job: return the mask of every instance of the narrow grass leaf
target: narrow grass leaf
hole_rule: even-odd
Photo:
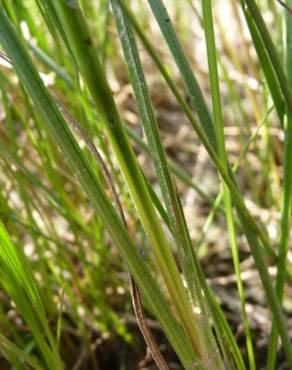
[[[254,47],[257,53],[260,63],[262,69],[268,85],[277,113],[281,123],[283,123],[284,110],[284,101],[282,95],[276,75],[263,42],[253,22],[251,14],[248,11],[245,5],[243,0],[240,1],[245,18],[247,24],[252,38]]]
[[[212,11],[211,4],[211,0],[203,0],[202,4],[204,25],[205,37],[207,49],[209,71],[209,75],[211,90],[213,107],[213,111],[217,143],[218,153],[219,157],[225,165],[226,170],[229,168],[228,159],[225,146],[224,129],[222,111],[217,64],[216,49],[214,32]],[[248,318],[246,313],[245,294],[241,276],[239,254],[237,240],[231,195],[227,185],[223,182],[223,193],[225,204],[226,216],[230,242],[237,282],[237,286],[241,303],[241,307],[246,337],[250,369],[255,370],[255,361],[250,328]]]
[[[164,5],[162,0],[148,0],[148,2],[156,19],[158,24],[176,63],[186,87],[190,98],[191,104],[197,113],[201,124],[204,129],[207,136],[214,149],[216,149],[216,140],[215,136],[214,125],[206,103],[199,85],[194,75],[189,62],[178,39],[165,5]]]
[[[269,32],[257,4],[256,4],[255,0],[244,0],[247,7],[260,36],[266,51],[268,54],[278,80],[279,85],[285,102],[286,108],[292,115],[292,95],[287,78],[284,70],[283,65],[280,60],[276,49],[271,38],[270,32]]]
[[[292,178],[291,174],[292,164],[292,113],[287,108],[284,120],[284,132],[285,136],[284,151],[284,162],[283,185],[282,203],[280,229],[279,254],[277,266],[276,291],[279,301],[282,302],[283,298],[286,273],[288,247],[290,232],[291,219],[292,197]],[[286,11],[284,11],[284,36],[285,66],[290,89],[292,89],[292,16]],[[272,323],[272,327],[268,351],[267,370],[273,370],[275,367],[278,340],[278,332],[274,318]],[[288,1],[287,5],[292,5],[292,1]]]

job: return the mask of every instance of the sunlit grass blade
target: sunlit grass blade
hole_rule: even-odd
[[[62,205],[62,200],[58,199],[54,200],[54,195],[36,178],[26,169],[16,155],[16,153],[11,153],[4,145],[0,143],[0,150],[2,153],[8,160],[13,162],[22,173],[26,177],[35,185],[44,191],[45,195],[52,206],[55,207],[62,213],[66,212],[66,218],[72,219],[72,221],[77,223],[89,235],[89,230],[85,226],[85,225],[75,212],[69,211],[65,204]],[[199,194],[211,204],[212,204],[212,198],[196,185],[184,170],[181,169],[172,162],[171,161],[170,166],[177,175],[184,182],[195,189]],[[144,176],[151,198],[157,210],[164,221],[169,228],[169,218],[165,210],[148,179]],[[130,131],[130,134],[142,149],[148,148],[146,143],[139,139],[136,134]],[[64,72],[65,81],[66,80],[70,81],[69,85],[72,87],[72,82],[69,76]],[[60,66],[52,67],[57,74],[56,69],[61,70]],[[12,63],[5,55],[5,60],[10,64]],[[37,146],[37,142],[33,139],[33,143]],[[4,58],[4,54],[2,53],[1,57]],[[51,60],[50,64],[55,64]],[[129,127],[125,126],[127,130]],[[21,116],[18,117],[22,120]]]
[[[195,183],[185,170],[179,166],[172,160],[168,157],[169,167],[173,174],[188,186],[194,189],[200,196],[205,201],[212,206],[214,199],[209,195],[206,192],[200,185]],[[66,82],[71,89],[73,85],[72,80],[66,71],[54,62],[51,58],[35,45],[29,42],[29,47],[43,65],[55,72],[57,76]],[[148,152],[149,154],[150,150],[146,143],[141,139],[137,133],[132,130],[129,126],[126,126],[126,130],[130,137],[138,144],[139,148]],[[2,55],[3,59],[5,57]]]
[[[204,25],[205,37],[207,49],[210,83],[212,98],[214,119],[218,153],[219,157],[225,165],[226,171],[228,168],[228,159],[225,146],[224,129],[220,92],[217,64],[215,38],[214,33],[211,0],[202,0],[202,5]],[[246,311],[246,306],[244,289],[241,277],[239,254],[232,202],[231,195],[229,190],[225,183],[223,183],[223,194],[225,205],[227,223],[231,248],[233,257],[233,261],[237,282],[237,287],[241,303],[242,316],[245,330],[247,347],[249,360],[249,368],[255,370],[255,360],[250,328]]]

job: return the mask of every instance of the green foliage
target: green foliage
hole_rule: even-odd
[[[266,81],[259,89],[267,98],[260,100],[245,81],[242,88],[249,102],[246,106],[238,87],[231,77],[231,68],[244,69],[225,36],[220,40],[230,56],[229,61],[218,50],[216,28],[217,6],[210,0],[202,0],[200,9],[191,1],[185,2],[186,9],[202,28],[206,46],[211,104],[206,98],[184,38],[173,19],[171,10],[180,9],[174,1],[173,9],[160,0],[149,0],[149,11],[159,26],[153,42],[147,22],[142,23],[126,1],[36,0],[27,2],[2,0],[0,4],[0,60],[7,63],[0,70],[2,120],[0,134],[1,191],[0,196],[0,282],[4,297],[0,305],[4,333],[0,337],[0,352],[16,369],[43,368],[54,369],[73,368],[64,344],[72,334],[83,344],[86,355],[97,369],[93,343],[96,335],[102,336],[114,331],[129,343],[132,338],[104,292],[109,288],[120,290],[125,284],[121,270],[130,272],[139,288],[144,305],[159,323],[185,369],[257,369],[253,333],[249,323],[238,242],[239,235],[245,237],[273,317],[267,362],[269,370],[274,370],[279,336],[288,362],[292,369],[292,349],[287,324],[282,308],[285,282],[291,270],[287,259],[291,213],[292,188],[291,171],[292,159],[291,16],[285,6],[282,10],[285,27],[283,47],[285,62],[284,66],[262,15],[267,9],[252,0],[240,0],[241,10],[235,0],[229,0],[240,28],[240,9],[257,56],[247,68],[254,69],[256,78]],[[195,134],[195,142],[207,150],[219,190],[217,197],[212,196],[169,156],[162,138],[144,60],[146,54],[153,63],[154,75],[167,93],[171,93]],[[248,360],[244,358],[201,265],[200,248],[218,211],[225,216],[241,308]],[[195,191],[211,209],[196,249],[187,224],[181,195],[177,189],[178,182]],[[146,141],[128,125],[114,97],[111,76],[117,70],[130,83]],[[265,207],[267,198],[281,214],[279,248],[275,249],[267,229],[256,218],[247,206],[246,197],[250,197],[260,207]],[[114,205],[114,197],[107,188],[102,166],[92,154],[86,136],[97,146],[118,190],[121,203],[131,227],[127,229]],[[239,130],[241,150],[238,160],[233,163],[226,144],[225,119],[230,116]],[[271,144],[270,121],[284,132],[283,179],[282,184]],[[137,158],[136,150],[146,152],[153,166],[162,200]],[[258,181],[248,158],[249,153],[257,156],[264,174]],[[27,325],[28,333],[4,316],[12,309]],[[169,61],[165,61],[155,42],[160,37],[169,52]],[[68,120],[71,115],[82,128],[85,136],[73,132]],[[275,288],[268,270],[269,265],[278,267]],[[271,189],[278,188],[282,195],[282,205],[278,206]],[[261,181],[268,194],[263,196],[255,184]],[[127,313],[127,305],[123,302],[117,309]],[[143,3],[139,5],[139,13],[146,14]],[[223,103],[224,93],[231,104]],[[123,59],[127,68],[118,66]],[[248,42],[244,39],[245,46],[250,54]],[[278,38],[281,31],[275,28]]]

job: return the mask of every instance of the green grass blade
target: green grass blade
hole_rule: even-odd
[[[117,334],[124,343],[125,352],[130,348],[131,335],[127,324],[133,320],[127,292],[117,289],[125,284],[124,265],[137,282],[143,302],[160,325],[183,368],[203,370],[256,368],[249,326],[245,310],[240,268],[251,262],[262,283],[264,296],[273,319],[267,361],[268,370],[275,370],[280,341],[284,359],[292,369],[292,342],[283,311],[284,286],[292,280],[291,267],[287,255],[291,227],[292,187],[289,171],[292,166],[291,90],[288,37],[282,45],[281,14],[290,13],[291,1],[226,0],[234,18],[222,26],[214,1],[187,2],[155,0],[128,2],[124,0],[29,0],[29,6],[21,0],[0,0],[0,45],[10,57],[0,50],[0,173],[0,216],[7,240],[0,234],[0,283],[4,296],[0,303],[1,327],[5,337],[0,336],[0,353],[17,369],[74,367],[74,362],[87,361],[90,368],[99,368],[100,364],[92,345],[95,338],[109,332]],[[219,237],[213,249],[213,232],[218,227],[228,237],[233,261],[242,313],[240,339],[236,344],[233,325],[229,325],[211,287],[201,269],[213,251],[222,257]],[[201,220],[212,206],[200,235],[191,234],[200,245],[192,245],[181,202],[193,200],[193,189],[199,194],[198,211]],[[207,43],[209,73],[197,65],[213,109],[208,110],[209,105],[196,80],[197,71],[189,45],[198,36]],[[129,227],[123,227],[122,218],[115,208],[114,191],[106,185],[99,163],[89,149],[90,140],[100,151],[118,189]],[[182,123],[184,128],[171,145],[164,148],[152,103],[158,107],[156,116]],[[196,182],[206,164],[215,186],[220,186],[216,198],[209,190]],[[263,16],[274,15],[271,32],[274,46],[266,33]],[[80,136],[71,124],[66,112],[80,122],[85,134]],[[194,130],[184,147],[185,117]],[[268,118],[271,98],[275,110],[259,133],[262,117]],[[279,218],[279,248],[271,227]],[[233,25],[238,25],[239,38],[225,33]],[[242,23],[240,5],[251,35],[246,37]],[[192,178],[184,171],[193,161],[197,162]],[[72,356],[68,356],[67,338],[73,337]],[[275,285],[267,266],[276,267]],[[237,234],[247,248],[237,250]],[[147,79],[155,95],[152,102],[146,84]],[[285,70],[279,57],[283,50],[286,54]],[[138,134],[142,122],[147,141]],[[192,28],[198,23],[189,7],[193,8],[199,20],[199,28]],[[205,163],[200,161],[197,150],[203,150]],[[107,286],[113,287],[113,294],[103,293]],[[227,221],[226,227],[221,214],[214,218],[219,208]],[[189,218],[190,225],[199,226],[198,220]],[[177,194],[176,181],[182,191],[182,198]],[[119,313],[115,313],[116,299],[118,293]],[[118,33],[125,51],[119,46]],[[126,124],[119,112],[125,112]],[[36,281],[29,267],[34,267]],[[184,153],[176,153],[180,145]],[[199,3],[204,12],[196,10]],[[198,256],[204,258],[202,266]]]
[[[9,152],[5,146],[0,142],[0,151],[1,155],[5,157],[9,162],[14,164],[24,177],[43,194],[46,198],[51,206],[67,218],[73,222],[84,230],[89,234],[89,229],[85,227],[85,226],[80,217],[76,216],[74,212],[68,212],[68,209],[61,206],[62,201],[59,196],[53,193],[36,177],[32,175],[29,171],[13,153]]]
[[[272,111],[274,107],[270,107],[264,116],[260,123],[250,136],[248,140],[246,141],[238,158],[234,165],[233,164],[232,171],[236,174],[238,170],[241,162],[246,155],[249,149],[250,145],[257,137],[259,131],[265,123],[265,122],[269,115]],[[198,246],[203,243],[204,238],[209,226],[212,222],[215,217],[221,203],[223,199],[223,188],[221,188],[219,193],[216,198],[213,202],[211,211],[210,211],[207,219],[203,227],[202,234],[200,238],[199,239]],[[238,226],[240,226],[239,223]]]
[[[180,43],[173,26],[170,17],[162,0],[148,0],[148,2],[156,19],[158,24],[176,63],[186,87],[189,95],[192,107],[196,110],[200,122],[206,133],[211,144],[216,148],[216,140],[215,136],[214,125],[206,103],[199,85],[193,73],[192,69]]]
[[[219,81],[217,67],[217,63],[215,39],[214,33],[211,0],[203,0],[202,4],[204,25],[205,37],[207,49],[209,72],[214,118],[218,152],[219,157],[225,165],[226,170],[229,168],[228,159],[225,147],[224,128],[221,103]],[[242,316],[245,330],[250,369],[255,370],[255,362],[254,353],[251,336],[250,328],[246,311],[245,297],[243,283],[241,277],[239,254],[233,210],[231,195],[227,186],[223,182],[223,193],[225,205],[227,224],[235,271],[237,282],[237,287],[241,303]]]
[[[290,235],[291,215],[292,201],[292,178],[291,174],[292,162],[292,113],[287,109],[284,124],[285,135],[284,154],[284,162],[283,185],[282,203],[280,229],[279,255],[277,265],[276,291],[279,301],[282,302],[283,298],[286,273],[287,258],[289,237]],[[292,88],[292,23],[291,14],[285,11],[284,18],[284,39],[285,61],[285,65],[288,78],[289,87]],[[275,367],[278,340],[278,332],[274,318],[272,325],[271,335],[269,343],[268,353],[267,370],[273,370]],[[287,5],[292,5],[292,1],[288,1]]]
[[[86,229],[80,218],[74,219],[78,216],[75,212],[69,211],[66,206],[61,207],[62,199],[55,199],[54,195],[34,176],[31,175],[29,171],[25,168],[19,159],[17,158],[16,153],[12,153],[7,150],[4,145],[0,143],[0,151],[2,151],[3,155],[13,162],[22,173],[35,185],[41,188],[51,205],[58,208],[58,210],[62,213],[66,212],[66,218],[71,219],[72,217],[83,230]],[[169,228],[169,218],[164,208],[152,187],[148,179],[144,176],[151,198],[157,210],[164,221]],[[180,170],[173,162],[171,168],[173,168],[175,173],[185,182],[189,184],[202,196],[212,204],[212,199],[192,182],[191,178],[182,170]],[[59,70],[63,72],[59,76],[68,82],[68,86],[73,87],[72,81],[65,71],[63,70],[52,61],[46,62],[47,56],[39,58],[46,65],[51,66],[55,73]],[[134,134],[134,139],[139,145],[145,148],[145,143]],[[38,151],[39,147],[36,140],[32,140]],[[23,122],[24,121],[19,112],[15,112]],[[5,55],[5,61],[11,64],[10,60]],[[4,58],[3,52],[0,56]],[[130,127],[125,126],[126,130]],[[57,178],[54,174],[53,179]],[[31,45],[29,44],[29,48],[31,49]],[[39,153],[41,157],[43,153]],[[87,230],[87,231],[89,235],[89,230]]]
[[[256,0],[245,0],[246,5],[257,29],[267,53],[273,66],[275,74],[276,74],[278,81],[285,103],[287,109],[292,115],[292,95],[283,66],[280,60],[276,49],[271,38],[270,33],[264,21],[260,11],[255,1]]]
[[[175,162],[168,157],[168,164],[170,169],[173,174],[185,184],[191,188],[195,190],[202,199],[203,200],[210,205],[213,205],[215,199],[210,195],[201,187],[193,181],[190,175],[181,167]],[[146,142],[141,138],[141,136],[128,126],[126,126],[126,130],[128,134],[138,145],[140,149],[144,151],[149,155],[151,155],[150,149]],[[222,206],[219,210],[223,212]]]
[[[151,101],[146,86],[146,82],[137,49],[129,23],[125,18],[121,9],[117,4],[116,1],[112,1],[112,6],[119,33],[127,64],[139,111],[148,142],[150,151],[155,165],[157,176],[171,222],[171,227],[173,234],[177,241],[179,247],[181,248],[181,244],[185,245],[185,240],[181,240],[181,234],[185,232],[177,229],[181,227],[181,222],[177,214],[181,212],[178,205],[176,188],[171,176],[166,159],[164,150],[162,146],[157,124]]]
[[[254,47],[257,53],[260,63],[262,69],[265,77],[279,118],[281,123],[283,122],[284,110],[284,102],[277,78],[275,72],[268,55],[263,42],[253,22],[252,18],[245,5],[243,0],[240,0],[242,8],[253,42]]]
[[[48,54],[47,54],[40,48],[36,45],[31,42],[28,42],[28,46],[39,60],[51,71],[55,72],[57,77],[58,77],[65,81],[69,88],[72,89],[73,87],[73,83],[71,79],[64,69],[59,67],[50,57]]]

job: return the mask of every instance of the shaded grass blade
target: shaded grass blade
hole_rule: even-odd
[[[20,370],[29,370],[27,369],[43,370],[43,367],[39,364],[37,360],[20,349],[13,343],[7,339],[2,335],[0,335],[0,351],[2,355],[6,358],[15,369]]]
[[[284,132],[285,136],[284,151],[284,162],[283,185],[282,203],[280,227],[279,255],[277,265],[276,291],[279,301],[282,302],[284,293],[284,289],[286,274],[288,247],[290,232],[292,201],[292,178],[291,174],[292,164],[292,114],[287,108],[284,120]],[[292,20],[291,15],[285,11],[284,14],[284,35],[285,67],[290,89],[292,89]],[[275,319],[274,317],[272,324],[271,336],[269,342],[267,368],[269,370],[273,370],[275,367],[278,339],[278,332],[276,326]],[[292,5],[292,1],[288,1],[287,6]]]
[[[292,95],[283,66],[280,60],[276,49],[274,45],[269,32],[258,7],[254,0],[245,0],[245,3],[253,20],[255,27],[256,27],[263,44],[268,55],[274,70],[276,76],[285,102],[286,108],[291,115],[292,113]]]
[[[260,63],[262,69],[268,85],[280,122],[283,123],[284,107],[284,102],[274,69],[259,33],[253,22],[252,17],[247,8],[244,0],[240,0],[241,7],[244,14],[247,25],[252,38],[253,44],[259,59]]]

